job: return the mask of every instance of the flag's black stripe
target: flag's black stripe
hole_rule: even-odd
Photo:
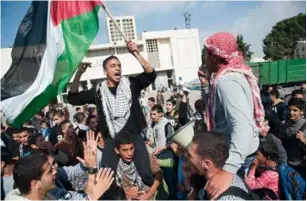
[[[36,78],[38,73],[45,50],[46,46],[47,27],[48,5],[48,1],[33,1],[26,15],[22,21],[18,29],[14,44],[11,55],[12,55],[12,63],[9,69],[6,73],[1,80],[1,101],[9,98],[15,96],[19,95],[26,91],[32,84]]]

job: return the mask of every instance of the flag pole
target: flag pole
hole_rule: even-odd
[[[128,40],[124,33],[123,32],[118,25],[114,19],[112,15],[109,11],[104,4],[103,2],[102,6],[105,11],[115,25],[118,30],[124,39],[126,43],[127,41],[128,43]]]
[[[114,19],[112,15],[104,4],[105,3],[102,3],[102,7],[105,11],[114,24],[115,26],[118,30],[124,39],[125,42],[127,43],[129,40],[128,39],[118,25]],[[133,53],[135,57],[137,57],[138,60],[141,61],[139,56],[139,52],[135,51]]]

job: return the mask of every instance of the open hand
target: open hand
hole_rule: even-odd
[[[134,186],[136,187],[128,187],[125,189],[124,190],[126,195],[132,199],[135,200],[133,199],[137,199],[138,195],[138,187]]]
[[[153,145],[154,142],[149,140],[150,141],[145,141],[145,144],[150,146]]]
[[[94,200],[98,200],[110,187],[114,180],[113,174],[115,173],[109,168],[101,168],[97,174],[97,175],[94,182],[96,183],[89,185],[93,187],[88,191],[90,191],[88,195],[90,199]],[[92,182],[93,182],[93,180],[89,181]],[[94,175],[90,175],[88,176],[92,176]]]
[[[139,200],[150,200],[152,198],[153,194],[149,192],[145,193],[144,193],[137,198]]]
[[[96,168],[97,164],[97,147],[98,135],[95,140],[95,135],[93,131],[89,131],[87,134],[87,140],[85,144],[83,141],[84,151],[84,159],[82,159],[79,157],[76,158],[83,164],[83,166],[90,168],[88,167]]]
[[[296,138],[303,142],[307,141],[306,140],[303,132],[302,131],[298,131],[296,135]]]

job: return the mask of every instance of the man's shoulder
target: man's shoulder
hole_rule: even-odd
[[[228,85],[226,84],[239,84],[243,86],[249,86],[246,78],[243,74],[234,72],[232,73],[227,73],[223,75],[222,75],[217,79],[216,84],[217,87],[223,87]]]
[[[224,192],[217,200],[250,200],[246,198],[249,198],[250,196],[249,192],[243,180],[237,175],[235,175],[233,179],[232,185],[231,185],[229,189]]]

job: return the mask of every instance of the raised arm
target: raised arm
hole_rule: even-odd
[[[79,86],[80,80],[82,75],[90,65],[90,63],[81,63],[75,76],[70,88],[67,99],[68,99],[68,103],[69,103],[73,105],[95,104],[95,89],[88,90],[79,92],[78,88]]]
[[[129,41],[128,43],[127,41],[127,47],[130,53],[134,55],[135,58],[139,61],[142,66],[144,70],[144,73],[132,78],[133,77],[130,78],[132,82],[131,83],[139,95],[140,91],[146,88],[155,81],[157,74],[148,62],[148,61],[143,58],[139,52],[139,51],[136,44],[133,42]]]
[[[127,47],[130,53],[134,55],[137,60],[139,61],[142,66],[144,70],[144,72],[149,73],[153,72],[153,69],[147,60],[145,60],[139,52],[138,48],[137,47],[136,43],[132,42],[133,41],[128,41],[127,43]]]

